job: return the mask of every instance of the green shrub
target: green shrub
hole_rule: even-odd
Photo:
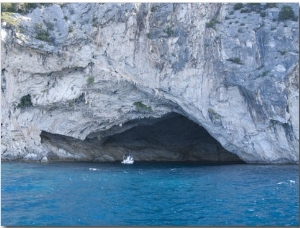
[[[173,36],[174,32],[174,30],[170,27],[169,27],[163,31],[166,33],[167,33],[168,37],[169,37]]]
[[[2,12],[10,12],[27,13],[38,6],[38,4],[36,3],[3,3],[2,2],[1,7]]]
[[[240,58],[236,57],[232,58],[227,59],[227,61],[230,61],[237,64],[242,65],[244,64],[242,63]]]
[[[1,15],[1,19],[8,23],[9,24],[14,26],[18,26],[19,22],[16,18],[13,17],[13,13],[11,12],[3,12]]]
[[[92,21],[92,25],[93,27],[97,27],[98,25],[97,20],[99,19],[97,17],[93,17]],[[74,25],[74,22],[73,23]],[[75,23],[76,25],[76,22]]]
[[[282,51],[278,51],[282,54],[280,55],[285,55],[286,53],[286,51],[284,50],[280,50]]]
[[[277,8],[277,4],[275,3],[268,3],[266,4],[267,8]]]
[[[151,37],[151,33],[148,33],[146,34],[147,38],[151,39],[152,35]]]
[[[243,8],[243,3],[236,3],[233,8],[234,10],[238,10],[242,8]]]
[[[295,15],[293,10],[290,6],[286,6],[286,5],[282,7],[280,11],[278,16],[278,20],[281,21],[290,19],[293,20],[295,19]]]
[[[244,13],[248,13],[252,12],[248,9],[241,9],[241,11],[239,12]]]
[[[215,19],[211,19],[210,21],[206,23],[206,28],[210,28],[217,29],[215,27],[216,23],[220,23]]]
[[[87,84],[90,85],[94,84],[94,78],[95,77],[91,76],[87,79]]]
[[[152,112],[152,107],[150,106],[148,106],[144,104],[140,101],[136,101],[138,102],[134,102],[133,105],[135,105],[136,108],[138,112]]]
[[[213,110],[212,108],[208,108],[208,112],[210,117],[214,119],[221,119],[221,115],[220,115]]]
[[[72,33],[73,31],[73,27],[70,26],[68,30],[69,33]]]
[[[20,102],[17,107],[19,108],[23,108],[32,106],[31,97],[29,93],[28,95],[24,96],[20,99]]]
[[[261,12],[260,15],[262,17],[266,17],[266,12]]]
[[[36,39],[37,39],[48,42],[50,42],[49,33],[45,30],[40,30],[37,32]]]
[[[24,33],[23,34],[25,33],[25,28],[20,26],[18,30],[16,30],[20,33]]]
[[[54,24],[51,22],[45,22],[46,27],[50,30],[52,30],[50,31],[54,30]]]
[[[266,72],[265,70],[262,74],[258,75],[259,78],[267,76],[270,71],[268,69]]]
[[[151,7],[151,12],[155,12],[158,8],[158,6],[155,6]]]
[[[262,76],[266,76],[269,72],[268,69],[266,72],[265,70],[262,74]]]
[[[38,5],[37,3],[24,3],[22,4],[21,5],[20,10],[25,13],[27,13],[33,9],[39,6]]]
[[[66,16],[63,17],[65,18],[63,19],[68,20],[68,17]]]
[[[1,11],[4,12],[16,12],[17,8],[15,3],[1,3]]]

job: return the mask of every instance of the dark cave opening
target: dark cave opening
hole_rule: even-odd
[[[70,137],[52,134],[43,131],[41,134],[42,143],[51,148],[62,149],[69,154],[68,159],[71,160],[74,155],[74,160],[87,161],[118,161],[122,160],[123,155],[129,153],[133,155],[135,161],[173,161],[192,162],[215,163],[244,163],[237,155],[231,153],[223,148],[218,141],[213,138],[204,128],[182,115],[175,113],[171,113],[159,119],[142,119],[129,122],[123,125],[125,131],[116,130],[117,133],[111,133],[103,137],[102,131],[102,138],[98,137],[96,131],[84,140],[75,139]],[[61,155],[51,152],[48,156],[50,160],[65,160],[66,158],[62,159]],[[125,125],[131,124],[135,123],[132,128],[127,129]]]
[[[242,162],[238,156],[231,153],[223,148],[220,143],[216,140],[201,126],[182,115],[175,113],[171,113],[159,119],[155,123],[149,124],[146,122],[121,133],[109,136],[102,145],[109,150],[119,148],[126,148],[126,152],[130,153],[139,160],[164,161],[190,161],[213,162]]]

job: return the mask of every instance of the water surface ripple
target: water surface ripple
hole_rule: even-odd
[[[133,225],[159,225],[232,226],[299,226],[299,167],[295,165],[250,165],[246,164],[232,165],[209,165],[174,163],[137,163],[130,165],[124,165],[117,163],[61,163],[39,164],[13,163],[2,163],[1,208],[2,206],[1,226],[33,225],[48,226],[78,226]]]

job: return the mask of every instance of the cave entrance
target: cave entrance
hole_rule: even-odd
[[[220,143],[216,140],[202,127],[184,116],[177,113],[171,113],[159,119],[156,119],[154,123],[151,121],[143,120],[139,125],[121,133],[109,136],[103,144],[103,149],[109,153],[107,154],[114,154],[118,157],[122,154],[130,153],[138,161],[184,161],[224,163],[240,163],[243,161],[236,155],[231,153],[223,148]]]
[[[222,147],[219,142],[212,137],[204,128],[182,115],[175,113],[171,113],[157,119],[140,119],[129,122],[119,127],[118,133],[111,132],[104,137],[100,137],[97,132],[92,133],[84,140],[74,139],[74,138],[42,132],[41,137],[43,145],[44,144],[53,151],[57,151],[57,153],[51,152],[48,158],[52,160],[103,161],[118,161],[122,160],[123,155],[129,153],[133,155],[135,161],[185,161],[209,163],[242,163],[242,160],[236,155],[231,153]],[[134,126],[125,131],[119,130],[129,125]]]

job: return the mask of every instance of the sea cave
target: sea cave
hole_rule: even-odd
[[[218,141],[213,138],[204,128],[180,114],[172,112],[160,118],[148,118],[130,121],[121,126],[113,130],[108,130],[105,134],[98,132],[94,132],[88,135],[85,140],[80,140],[71,137],[48,133],[42,130],[41,137],[41,142],[50,149],[55,147],[54,151],[59,151],[58,155],[50,151],[47,156],[49,160],[80,161],[110,162],[122,160],[123,155],[129,153],[134,157],[135,161],[153,161],[158,162],[162,161],[166,162],[171,161],[191,162],[212,163],[242,163],[243,161],[236,155],[223,148]]]

